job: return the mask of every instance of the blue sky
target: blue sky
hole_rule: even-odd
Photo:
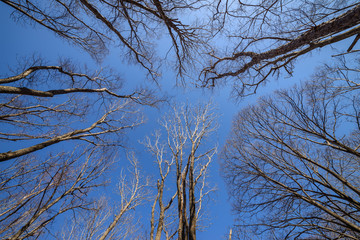
[[[244,106],[254,103],[259,96],[279,88],[288,87],[299,81],[308,79],[314,68],[327,60],[330,53],[326,48],[320,52],[315,52],[310,56],[305,56],[300,59],[294,74],[296,78],[289,78],[276,81],[261,89],[258,95],[249,97],[242,101],[237,103],[230,99],[230,91],[228,87],[218,88],[210,91],[188,87],[180,88],[175,88],[175,75],[170,71],[164,72],[160,81],[161,89],[153,83],[145,80],[143,71],[137,66],[129,66],[124,64],[117,49],[111,49],[109,55],[103,60],[102,65],[111,67],[121,74],[125,81],[125,89],[140,85],[148,85],[163,93],[173,96],[174,101],[196,103],[212,100],[216,105],[219,116],[219,129],[216,135],[216,141],[221,149],[230,130],[232,117]],[[70,45],[50,32],[39,26],[33,27],[23,24],[16,24],[10,17],[11,8],[1,3],[0,12],[0,26],[2,35],[0,39],[0,72],[2,77],[9,74],[8,68],[16,64],[17,60],[35,53],[40,55],[54,63],[60,57],[67,57],[78,63],[86,62],[89,67],[100,67],[89,55],[80,49]],[[207,205],[209,218],[208,223],[212,225],[203,232],[199,232],[198,239],[222,239],[234,222],[230,211],[231,207],[229,202],[225,185],[220,175],[219,160],[215,159],[212,164],[210,175],[210,182],[216,186],[217,190],[212,196],[213,202]],[[164,108],[158,109],[151,109],[145,108],[147,123],[134,130],[129,139],[130,147],[134,149],[145,173],[151,175],[156,168],[151,157],[145,151],[144,147],[138,142],[158,128],[157,120],[164,114]],[[145,207],[140,211],[150,210]],[[1,146],[2,151],[5,146]],[[148,211],[144,215],[149,215]]]

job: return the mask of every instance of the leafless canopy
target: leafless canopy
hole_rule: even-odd
[[[353,41],[348,47],[347,52],[354,52],[359,38],[359,25],[360,7],[357,0],[344,1],[340,0],[310,0],[289,1],[279,0],[247,0],[243,1],[233,0],[222,1],[190,0],[165,1],[153,0],[134,1],[130,0],[103,0],[95,1],[82,0],[78,1],[70,0],[66,1],[56,0],[47,1],[31,0],[22,1],[0,0],[14,9],[13,18],[40,25],[84,49],[97,59],[102,59],[113,45],[120,48],[123,60],[137,63],[146,70],[150,78],[156,79],[159,74],[159,69],[164,54],[155,47],[157,41],[164,46],[163,41],[158,41],[162,37],[169,40],[169,47],[176,60],[176,67],[180,76],[194,66],[201,65],[202,70],[199,78],[201,87],[211,87],[217,85],[220,80],[232,79],[236,95],[242,96],[255,92],[260,84],[282,72],[292,73],[294,61],[302,55],[343,40],[354,37]],[[204,63],[203,58],[209,52],[209,63]],[[225,42],[225,37],[231,40]]]
[[[46,236],[52,236],[51,225],[60,215],[73,216],[79,212],[92,210],[93,200],[87,197],[87,194],[105,183],[102,176],[109,166],[110,161],[106,161],[106,155],[100,156],[98,149],[92,149],[84,148],[82,149],[75,149],[71,152],[64,152],[45,158],[29,156],[15,160],[2,169],[0,173],[0,235],[2,239],[36,239]]]
[[[148,199],[149,195],[148,179],[140,172],[139,163],[133,154],[129,154],[128,158],[130,165],[127,170],[123,169],[119,172],[113,175],[113,180],[118,179],[117,187],[115,190],[116,197],[112,200],[111,198],[104,196],[98,196],[92,207],[91,211],[84,211],[78,214],[76,218],[68,219],[67,224],[63,227],[61,232],[57,234],[58,239],[67,240],[77,239],[78,240],[87,240],[91,239],[102,240],[139,239],[142,233],[139,223],[134,215],[134,210]]]
[[[261,99],[256,105],[246,108],[238,114],[234,122],[232,134],[227,143],[223,155],[225,177],[230,187],[234,202],[234,210],[238,213],[243,232],[254,230],[256,234],[267,233],[281,239],[360,239],[360,170],[359,166],[360,158],[360,102],[358,89],[359,83],[359,64],[355,64],[342,64],[325,68],[316,75],[314,80],[288,91],[278,91],[274,96]]]
[[[201,85],[207,87],[215,86],[222,79],[233,80],[235,95],[242,96],[256,92],[259,85],[271,77],[276,76],[283,70],[291,75],[294,61],[306,53],[357,35],[353,42],[347,50],[351,52],[359,38],[360,6],[357,1],[332,1],[328,0],[324,1],[312,0],[288,1],[278,0],[230,1],[219,1],[217,11],[214,18],[220,28],[220,32],[229,37],[230,41],[235,44],[232,48],[227,46],[228,50],[224,53],[214,52],[210,54],[212,59],[208,67],[204,68],[200,75]]]
[[[23,239],[53,236],[52,224],[62,215],[75,216],[84,211],[95,211],[93,200],[90,196],[94,189],[106,184],[102,176],[114,160],[115,146],[122,146],[126,131],[144,122],[138,109],[140,105],[152,105],[158,101],[148,92],[141,90],[122,95],[121,82],[116,75],[104,69],[98,72],[78,68],[68,61],[63,61],[58,65],[49,65],[38,59],[31,59],[28,64],[11,76],[0,78],[0,144],[1,148],[0,159],[1,168],[0,179],[0,235],[2,239]]]
[[[81,140],[96,146],[108,146],[121,143],[120,141],[123,130],[131,128],[143,122],[133,105],[140,104],[152,104],[156,102],[146,91],[137,91],[127,94],[120,94],[119,80],[116,76],[105,72],[85,73],[78,72],[70,62],[64,62],[58,66],[44,65],[40,60],[34,60],[29,67],[13,76],[0,79],[0,92],[1,96],[0,111],[0,121],[2,125],[0,133],[0,140],[7,149],[2,149],[0,156],[0,161],[5,161],[26,155],[40,150],[61,142],[72,140]]]
[[[164,33],[169,38],[173,49],[178,63],[177,67],[180,75],[184,69],[184,63],[189,59],[193,50],[200,46],[200,27],[190,26],[180,20],[178,14],[182,13],[186,16],[190,16],[192,11],[206,6],[206,1],[200,0],[194,0],[188,1],[184,0],[170,1],[148,0],[143,1],[123,0],[107,0],[93,1],[83,0],[77,1],[73,0],[69,1],[55,0],[48,1],[30,0],[13,1],[7,0],[0,0],[15,10],[13,14],[14,18],[32,23],[37,23],[69,41],[81,47],[90,53],[94,58],[101,59],[113,44],[122,49],[123,60],[139,63],[146,70],[151,78],[156,78],[158,74],[157,69],[159,65],[158,59],[160,55],[156,53],[155,42]]]

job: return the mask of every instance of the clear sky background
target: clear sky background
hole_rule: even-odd
[[[148,85],[163,93],[172,96],[175,102],[206,103],[211,99],[216,105],[219,116],[219,129],[214,139],[221,149],[231,128],[231,121],[234,116],[242,107],[255,102],[260,95],[270,93],[275,89],[288,87],[299,81],[308,79],[315,67],[324,63],[325,59],[329,59],[330,51],[324,49],[320,52],[315,52],[310,56],[303,56],[298,63],[294,74],[295,78],[288,78],[276,81],[261,88],[258,94],[247,98],[240,102],[235,102],[230,97],[230,90],[226,86],[211,91],[193,88],[189,85],[185,88],[175,87],[175,76],[171,71],[165,72],[160,80],[160,88],[145,79],[143,71],[136,66],[129,66],[123,63],[116,48],[111,50],[101,65],[109,66],[119,72],[125,81],[125,89],[130,89],[134,86],[141,85]],[[11,8],[0,3],[0,76],[9,76],[9,68],[16,64],[17,60],[35,53],[49,60],[54,65],[59,57],[71,58],[76,63],[85,63],[90,67],[99,68],[98,64],[86,53],[79,48],[70,45],[47,30],[39,26],[33,27],[23,24],[16,23],[10,18]],[[231,215],[231,208],[224,182],[220,175],[219,159],[215,158],[210,169],[210,183],[216,186],[217,190],[212,196],[212,200],[205,210],[211,218],[206,222],[211,225],[203,232],[198,232],[198,239],[224,239],[234,221],[234,216]],[[158,128],[157,120],[164,114],[165,107],[160,109],[144,109],[147,119],[147,123],[134,130],[134,134],[129,137],[129,146],[135,150],[144,172],[150,175],[156,170],[153,159],[145,152],[145,148],[137,142]],[[144,207],[140,209],[145,217],[150,215],[150,208]],[[1,146],[2,152],[6,146]]]

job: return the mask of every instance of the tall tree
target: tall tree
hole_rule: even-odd
[[[354,0],[346,1],[334,1],[330,0],[320,1],[314,0],[286,1],[281,0],[233,1],[218,1],[218,6],[214,17],[220,32],[229,37],[234,47],[226,46],[225,52],[211,51],[211,63],[203,69],[200,79],[203,86],[215,86],[222,80],[229,80],[233,82],[235,96],[243,96],[256,92],[259,85],[273,76],[278,76],[282,72],[286,72],[291,75],[293,70],[294,62],[301,56],[315,50],[352,37],[355,38],[346,51],[351,52],[359,38],[360,8],[359,2]]]
[[[2,127],[0,133],[1,150],[0,159],[2,171],[0,177],[1,181],[0,186],[0,236],[5,239],[22,239],[55,236],[58,228],[52,228],[60,217],[75,218],[85,214],[93,215],[100,210],[94,206],[94,191],[108,182],[102,176],[113,162],[118,147],[123,145],[123,140],[128,131],[144,122],[138,106],[155,104],[159,101],[148,91],[139,89],[127,94],[122,94],[121,79],[109,70],[94,72],[78,68],[69,61],[63,61],[58,65],[45,64],[43,60],[31,58],[27,65],[13,75],[0,79],[0,122]],[[126,211],[132,208],[135,200],[131,197],[127,205],[127,197],[122,196],[122,208],[102,239],[112,235],[114,229]],[[134,191],[135,198],[139,198],[141,185],[138,181]],[[139,180],[137,169],[135,179]],[[125,187],[120,193],[126,194]],[[97,195],[99,199],[105,196]]]
[[[207,146],[206,141],[217,128],[216,121],[217,116],[213,111],[210,103],[204,106],[190,107],[189,106],[177,107],[173,109],[171,118],[165,117],[161,123],[165,132],[166,138],[162,140],[160,131],[155,134],[153,139],[147,138],[145,144],[151,153],[155,155],[160,177],[157,183],[157,195],[152,207],[151,218],[151,230],[150,235],[151,239],[160,240],[163,232],[166,239],[173,239],[177,233],[178,239],[189,240],[195,240],[199,221],[205,198],[214,188],[209,188],[206,178],[208,167],[211,162],[216,151],[216,147]],[[172,211],[175,211],[175,217],[168,213]],[[177,208],[174,209],[174,199],[177,203]]]
[[[359,85],[359,60],[354,64],[345,63],[334,67],[326,67],[316,75],[313,80],[287,91],[278,91],[271,97],[264,97],[256,104],[241,111],[234,120],[232,134],[228,140],[223,154],[224,164],[223,168],[234,202],[234,211],[239,214],[238,232],[249,232],[251,228],[257,235],[266,232],[274,238],[309,239],[360,239],[360,190],[359,166],[360,156]]]

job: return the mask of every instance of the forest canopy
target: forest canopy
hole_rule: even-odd
[[[174,239],[195,240],[201,231],[206,231],[217,216],[206,216],[216,188],[213,183],[219,181],[216,150],[221,148],[222,174],[229,190],[237,223],[220,230],[224,238],[295,238],[356,239],[360,238],[359,193],[360,128],[359,73],[360,5],[357,0],[255,0],[174,0],[96,0],[0,0],[1,7],[11,12],[10,18],[23,27],[32,27],[35,36],[40,28],[65,42],[69,48],[79,49],[91,57],[78,62],[70,55],[54,60],[54,55],[22,54],[16,63],[9,59],[19,52],[9,53],[2,44],[9,70],[1,68],[0,84],[0,236],[4,239]],[[317,67],[307,82],[295,82],[303,74],[296,70],[296,65],[325,51],[329,57],[324,66]],[[265,85],[281,79],[294,81],[294,87],[272,93]],[[170,90],[167,86],[195,90],[197,97]],[[226,137],[230,124],[222,115],[233,115],[238,111],[233,120],[231,134]],[[230,98],[215,93],[216,89],[232,88]],[[116,63],[106,61],[113,51],[118,53]],[[156,120],[151,111],[163,117],[154,131]],[[230,101],[243,100],[236,108],[230,108]],[[54,54],[62,55],[62,50],[54,46]],[[140,84],[132,75],[141,75]],[[226,189],[217,189],[222,196]],[[147,138],[145,132],[153,132]],[[145,214],[143,208],[151,209]],[[261,96],[255,94],[262,89]]]

